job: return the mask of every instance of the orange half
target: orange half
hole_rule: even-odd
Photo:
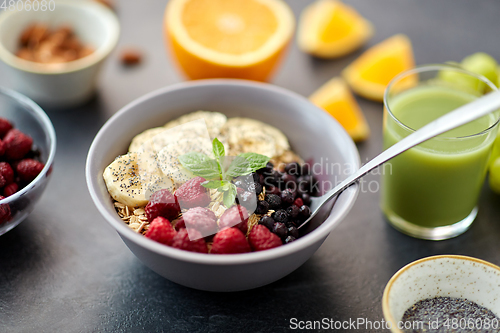
[[[295,22],[293,14],[288,6],[281,0],[171,0],[166,7],[164,26],[167,42],[171,47],[172,54],[182,69],[189,78],[194,79],[215,78],[220,77],[249,79],[263,81],[268,79],[271,73],[281,58],[294,32]]]

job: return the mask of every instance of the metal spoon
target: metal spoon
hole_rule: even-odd
[[[312,212],[311,216],[298,227],[301,228],[314,218],[323,206],[328,202],[371,171],[391,159],[409,149],[427,140],[486,115],[500,108],[500,90],[488,94],[456,109],[435,120],[416,131],[387,149],[367,163],[327,193],[320,197],[313,197],[310,208]]]

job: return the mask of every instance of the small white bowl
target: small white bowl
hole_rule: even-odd
[[[119,234],[131,251],[146,265],[167,279],[188,287],[211,291],[237,291],[255,288],[275,281],[294,271],[314,254],[332,230],[345,216],[353,205],[359,190],[359,185],[351,186],[340,195],[332,209],[330,205],[320,212],[308,226],[309,233],[289,244],[268,250],[243,254],[221,255],[195,253],[181,250],[155,242],[131,230],[118,216],[102,176],[105,167],[119,155],[126,153],[129,144],[134,136],[149,128],[160,126],[184,114],[198,110],[218,111],[230,117],[247,117],[263,121],[282,130],[288,138],[293,149],[306,160],[311,159],[317,163],[338,163],[342,170],[327,171],[328,180],[336,183],[359,168],[359,157],[356,146],[342,127],[330,116],[303,97],[284,89],[267,84],[241,80],[197,80],[164,88],[148,94],[127,105],[110,118],[97,134],[88,153],[86,169],[87,184],[93,201],[104,218]]]
[[[56,2],[54,11],[47,10],[45,11],[7,10],[0,14],[0,58],[10,69],[10,77],[15,89],[23,93],[37,102],[45,106],[65,107],[82,103],[91,97],[96,87],[96,80],[100,65],[115,47],[119,36],[119,23],[116,16],[110,9],[99,3],[92,1],[70,0],[60,0]],[[35,22],[43,22],[54,28],[66,24],[70,25],[83,43],[91,45],[95,50],[91,55],[65,64],[56,68],[42,64],[25,60],[15,56],[18,46],[19,36],[26,27]]]
[[[463,298],[476,303],[491,310],[495,315],[500,317],[500,267],[483,260],[471,257],[456,255],[441,255],[424,258],[413,262],[400,269],[390,280],[384,291],[382,305],[384,317],[393,333],[404,333],[398,326],[405,311],[414,304],[425,299],[437,297],[448,297]]]

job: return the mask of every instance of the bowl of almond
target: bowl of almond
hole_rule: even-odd
[[[272,85],[240,80],[200,80],[160,89],[134,101],[115,114],[101,129],[94,140],[88,154],[86,170],[87,183],[92,199],[106,221],[114,227],[130,250],[146,265],[169,280],[193,288],[211,291],[234,291],[250,289],[271,283],[289,274],[313,255],[331,231],[351,209],[359,190],[357,186],[350,187],[324,209],[305,227],[300,226],[310,215],[311,197],[324,193],[359,167],[359,156],[353,141],[336,121],[303,97]]]
[[[107,7],[95,1],[62,0],[55,2],[51,8],[44,11],[26,10],[6,10],[0,14],[0,58],[7,66],[14,88],[43,106],[67,107],[82,103],[90,98],[95,91],[97,75],[101,64],[117,44],[119,33],[119,24],[115,14]]]

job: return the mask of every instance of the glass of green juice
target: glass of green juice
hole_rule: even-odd
[[[394,158],[383,167],[381,207],[390,224],[402,232],[414,237],[433,240],[440,240],[454,237],[466,231],[474,220],[478,212],[477,204],[481,188],[486,175],[488,162],[497,133],[500,114],[496,112],[431,139],[409,150]],[[384,98],[384,127],[383,132],[384,150],[433,120],[497,88],[486,78],[453,66],[443,65],[427,65],[405,72],[396,77],[387,87]]]

